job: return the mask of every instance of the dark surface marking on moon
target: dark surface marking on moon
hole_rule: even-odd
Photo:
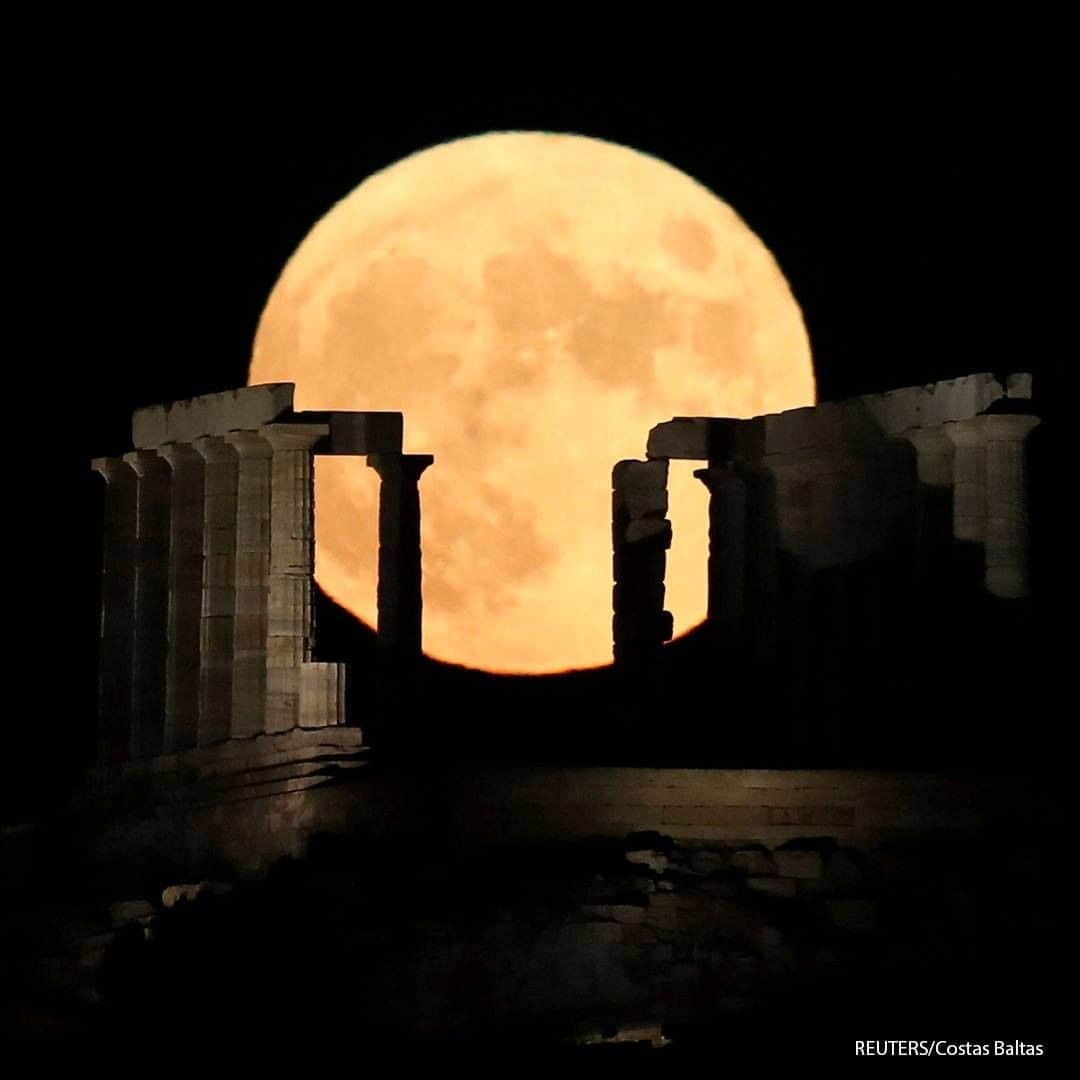
[[[689,270],[701,273],[707,271],[715,261],[716,249],[711,230],[703,223],[688,217],[666,219],[662,229],[660,239],[661,246],[681,265]]]

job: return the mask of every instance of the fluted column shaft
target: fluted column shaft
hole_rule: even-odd
[[[1007,599],[1019,599],[1029,595],[1029,546],[1026,447],[1026,439],[1040,421],[1033,415],[1000,413],[978,417],[985,448],[986,511],[985,544],[986,560],[985,586],[992,595]]]
[[[945,432],[955,446],[953,461],[953,535],[956,540],[981,544],[985,538],[986,517],[985,500],[985,451],[983,425],[979,417],[943,424]]]
[[[171,517],[168,588],[168,649],[164,739],[163,748],[166,753],[192,748],[197,744],[199,720],[201,625],[203,594],[203,540],[205,513],[205,460],[190,444],[168,444],[159,451],[171,468],[172,513]]]
[[[312,580],[314,565],[313,446],[329,432],[324,425],[277,424],[261,428],[260,433],[272,447],[271,476],[270,556],[268,610],[266,731],[275,732],[289,730],[300,724],[301,665],[311,659],[313,631]]]
[[[263,732],[266,726],[269,573],[271,561],[270,539],[272,446],[258,431],[233,432],[225,438],[237,451],[237,510],[232,702],[230,733],[231,737],[249,737]]]
[[[135,578],[135,553],[137,529],[137,477],[130,465],[118,457],[94,460],[92,467],[105,480],[104,521],[98,698],[99,702],[97,756],[101,763],[117,763],[127,760],[131,753],[132,711],[132,666],[134,642]]]
[[[168,594],[170,531],[171,472],[166,461],[154,450],[138,450],[124,456],[137,475],[137,516],[134,649],[132,669],[133,756],[139,758],[151,757],[162,753],[164,740],[168,638]]]
[[[200,695],[198,745],[203,746],[229,738],[231,727],[235,605],[235,577],[237,510],[237,452],[223,438],[215,436],[197,439],[193,444],[205,461],[203,564],[201,632]]]

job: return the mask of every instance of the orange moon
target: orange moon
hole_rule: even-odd
[[[538,673],[604,665],[611,659],[610,469],[622,458],[643,458],[649,427],[674,415],[750,416],[814,403],[815,389],[809,342],[799,307],[773,257],[732,208],[682,172],[652,156],[583,136],[522,132],[469,137],[419,152],[364,180],[316,224],[286,265],[260,317],[248,382],[294,381],[298,409],[401,410],[407,450],[437,457],[421,481],[425,652],[438,659],[492,671]],[[355,459],[319,458],[316,467],[316,578],[328,594],[371,626],[375,624],[377,475]],[[667,602],[679,634],[699,623],[706,613],[707,495],[687,463],[672,463],[670,512],[675,537],[667,568]]]

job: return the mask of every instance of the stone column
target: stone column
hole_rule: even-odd
[[[731,462],[696,470],[693,475],[702,481],[709,493],[708,620],[728,641],[737,638],[743,621],[745,606],[747,495],[746,486]]]
[[[225,439],[237,451],[237,507],[235,589],[235,614],[233,626],[233,663],[231,737],[250,737],[266,730],[268,603],[270,566],[271,468],[273,450],[266,438],[254,431],[241,431],[228,434]]]
[[[380,476],[378,581],[377,592],[377,653],[380,719],[389,720],[387,713],[405,706],[409,687],[422,653],[422,592],[421,521],[418,483],[421,475],[434,461],[430,454],[369,454],[368,463]]]
[[[221,436],[199,438],[193,444],[205,461],[203,565],[201,625],[201,658],[198,745],[203,746],[229,738],[231,727],[235,605],[235,577],[237,510],[237,453]]]
[[[311,659],[313,634],[312,578],[314,567],[313,446],[328,434],[328,426],[315,424],[274,424],[259,430],[272,449],[271,476],[270,559],[268,610],[266,732],[288,731],[300,725],[301,665]]]
[[[664,609],[666,553],[671,544],[671,523],[667,520],[668,496],[667,488],[668,462],[665,458],[647,461],[625,460],[616,464],[612,475],[613,497],[613,632],[615,665],[632,674],[639,674],[646,680],[655,674],[663,643],[673,637],[672,615]]]
[[[985,537],[986,516],[985,509],[985,452],[982,423],[981,419],[977,417],[948,423],[942,426],[955,447],[953,462],[953,535],[956,541],[983,544]]]
[[[955,445],[942,427],[913,428],[903,434],[915,449],[918,486],[915,505],[916,519],[914,523],[914,558],[913,575],[916,581],[925,581],[936,577],[945,570],[953,532],[953,482]]]
[[[164,743],[168,625],[171,473],[167,463],[155,450],[136,450],[124,456],[137,476],[137,525],[135,571],[135,626],[132,677],[133,757],[148,758],[162,753]]]
[[[1025,444],[1028,434],[1040,423],[1039,418],[1029,414],[999,413],[978,417],[985,445],[986,513],[985,545],[986,557],[985,586],[992,595],[1007,599],[1019,599],[1029,595],[1029,551],[1027,477]]]
[[[124,762],[130,757],[132,724],[132,671],[134,632],[135,553],[137,522],[136,474],[129,464],[118,458],[103,458],[92,461],[92,467],[105,480],[104,521],[99,670],[99,702],[97,758],[103,764]]]
[[[194,747],[198,737],[202,606],[203,596],[203,547],[205,504],[205,461],[192,445],[180,443],[164,445],[159,452],[171,467],[172,512],[169,563],[168,642],[164,751],[170,753]]]

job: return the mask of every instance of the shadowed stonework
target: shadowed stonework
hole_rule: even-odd
[[[643,460],[618,461],[612,473],[613,667],[530,681],[471,672],[422,657],[420,480],[433,456],[403,453],[401,413],[294,412],[290,385],[255,387],[135,413],[132,453],[93,462],[106,483],[97,759],[66,815],[3,835],[5,862],[20,880],[7,945],[25,996],[65,1030],[175,1035],[176,1026],[217,1038],[282,1007],[306,1030],[344,1024],[368,1041],[436,1040],[599,1047],[694,1047],[753,1053],[782,1026],[795,1056],[827,1039],[843,1017],[875,1038],[890,1017],[970,1024],[994,1019],[990,1037],[1036,1036],[1046,995],[1017,1004],[1015,987],[1031,985],[1034,958],[1057,946],[1061,915],[1039,884],[1060,854],[1064,824],[1056,792],[995,745],[994,716],[1021,716],[1012,672],[985,674],[989,641],[1021,672],[1031,612],[1028,437],[1038,424],[1028,375],[973,377],[746,420],[677,417],[650,430]],[[362,455],[380,477],[378,625],[372,634],[328,603],[313,584],[313,456]],[[708,620],[693,636],[674,642],[665,600],[669,463],[697,461],[709,512]],[[688,223],[670,238],[689,260],[706,254]]]

